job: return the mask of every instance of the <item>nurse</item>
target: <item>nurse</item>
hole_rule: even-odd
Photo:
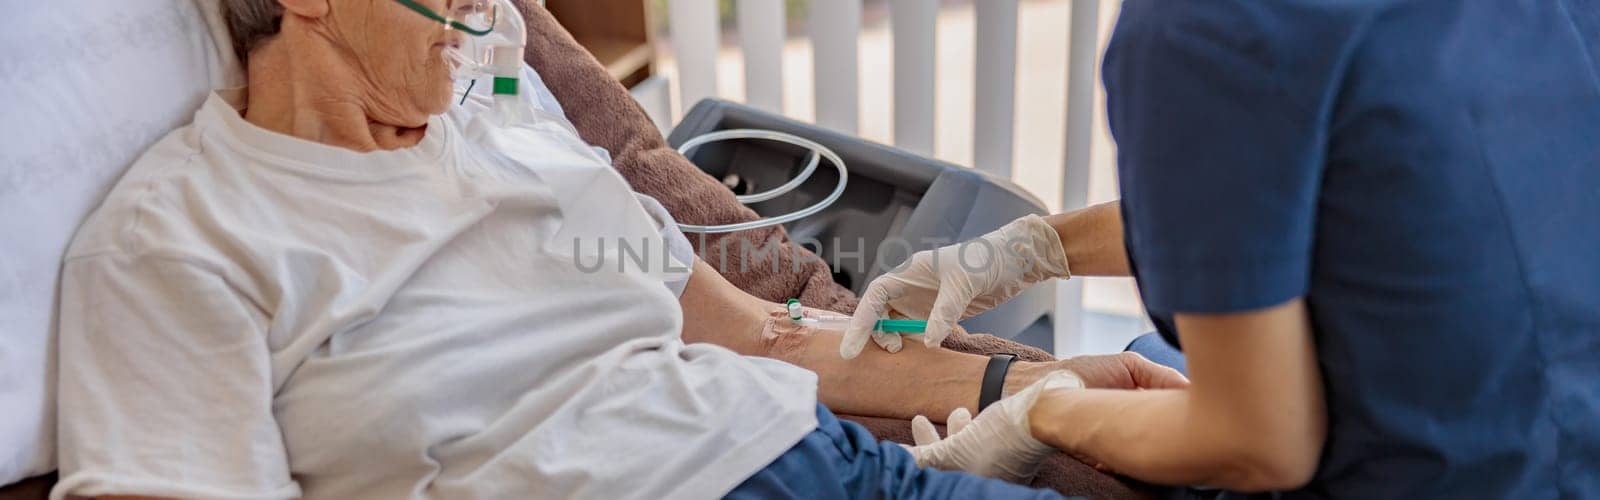
[[[1184,348],[1192,385],[1183,390],[1048,390],[1028,412],[1035,438],[1134,478],[1171,485],[1209,485],[1237,491],[1286,491],[1289,498],[1600,498],[1600,0],[1371,2],[1126,0],[1103,65],[1110,124],[1117,143],[1122,202],[1013,223],[975,244],[928,251],[870,285],[841,351],[846,358],[857,355],[871,337],[867,320],[893,313],[930,319],[928,341],[936,344],[955,322],[1005,301],[1027,285],[1072,275],[1134,275],[1150,315],[1163,336]],[[901,340],[877,338],[890,351]]]

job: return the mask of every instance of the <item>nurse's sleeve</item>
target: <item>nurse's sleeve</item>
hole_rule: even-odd
[[[291,498],[301,493],[289,474],[285,447],[272,410],[273,389],[264,315],[217,275],[183,258],[106,254],[69,259],[64,265],[61,284],[58,385],[60,492],[85,496],[114,494],[180,498]]]
[[[1270,38],[1294,29],[1269,2],[1221,2],[1213,9],[1210,2],[1129,1],[1125,4],[1104,63],[1108,115],[1117,150],[1127,246],[1144,301],[1152,313],[1219,313],[1261,309],[1303,295],[1308,287],[1314,219],[1325,149],[1321,72],[1330,68],[1300,68],[1302,58],[1335,57],[1321,51],[1338,49]]]

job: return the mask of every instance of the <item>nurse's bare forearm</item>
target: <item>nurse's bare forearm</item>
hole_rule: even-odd
[[[1055,229],[1061,239],[1071,273],[1075,276],[1128,276],[1130,272],[1123,237],[1123,226],[1120,209],[1120,201],[1113,201],[1065,213],[1048,216],[1044,219]]]
[[[1326,436],[1326,411],[1309,318],[1304,302],[1297,299],[1281,305],[1254,311],[1208,315],[1178,314],[1175,319],[1194,381],[1188,389],[1132,391],[1112,390],[1072,390],[1044,392],[1029,414],[1035,436],[1044,442],[1137,479],[1164,484],[1202,484],[1234,490],[1261,491],[1296,489],[1311,479]]]

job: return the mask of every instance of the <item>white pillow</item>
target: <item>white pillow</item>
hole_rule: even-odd
[[[0,32],[0,104],[0,486],[55,470],[54,332],[59,262],[77,227],[132,162],[165,134],[189,122],[211,89],[242,88],[245,79],[230,42],[217,0],[56,0],[15,11],[22,16]],[[535,107],[562,116],[562,109],[536,72],[525,66],[522,98]],[[473,93],[488,92],[487,80],[475,85]]]
[[[226,37],[216,0],[54,0],[11,11],[14,17],[0,33],[0,135],[0,485],[54,470],[54,321],[57,278],[62,255],[78,225],[131,162],[166,133],[188,122],[210,88],[241,85],[242,79]]]

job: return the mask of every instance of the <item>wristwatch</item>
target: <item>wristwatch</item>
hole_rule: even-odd
[[[1001,399],[1003,391],[1004,382],[1010,366],[1017,358],[1016,354],[1004,353],[991,354],[980,386],[980,392],[976,414],[982,412],[985,408]]]

